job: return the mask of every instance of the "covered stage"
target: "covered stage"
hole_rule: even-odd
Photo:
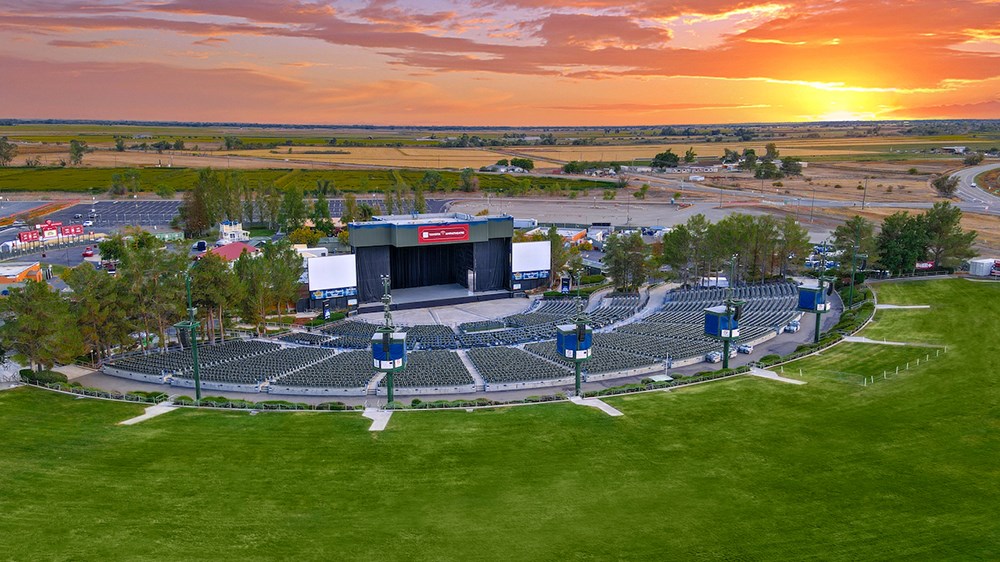
[[[451,284],[435,285],[402,289],[393,289],[392,294],[392,310],[403,310],[428,307],[445,306],[507,298],[511,297],[512,293],[506,289],[490,291],[471,292],[463,286],[456,283]],[[370,302],[359,305],[358,313],[376,312],[383,310],[381,302]]]

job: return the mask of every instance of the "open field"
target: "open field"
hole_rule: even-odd
[[[127,428],[114,423],[141,413],[141,406],[74,399],[27,388],[0,392],[0,424],[5,430],[4,455],[0,455],[0,550],[11,559],[463,559],[753,559],[757,560],[994,559],[1000,547],[1000,473],[994,460],[1000,456],[1000,395],[992,373],[1000,321],[1000,285],[952,280],[879,285],[880,302],[930,304],[935,307],[898,318],[893,310],[864,332],[874,338],[888,327],[894,340],[924,338],[954,346],[947,356],[898,379],[865,387],[814,377],[801,387],[747,377],[680,391],[606,399],[626,415],[613,419],[594,409],[564,404],[479,411],[395,413],[386,432],[372,434],[359,414],[298,414],[177,411]]]
[[[986,249],[991,249],[995,252],[1000,250],[1000,221],[994,216],[969,212],[963,212],[961,223],[963,230],[976,230],[978,233],[976,246]],[[927,209],[917,208],[912,209],[896,208],[866,208],[863,212],[860,207],[846,208],[831,208],[822,209],[822,214],[840,220],[846,220],[856,215],[860,215],[878,224],[887,216],[899,211],[907,211],[913,214],[923,213]],[[938,198],[937,202],[945,199]],[[991,257],[987,255],[983,257]]]
[[[315,189],[317,179],[329,179],[337,190],[361,193],[381,190],[400,181],[412,187],[420,182],[425,174],[424,170],[366,169],[333,169],[313,170],[275,169],[232,170],[242,174],[250,182],[273,182],[280,190],[296,186],[309,190]],[[77,168],[0,168],[0,192],[55,192],[104,193],[110,188],[112,175],[126,168],[81,167]],[[480,174],[479,179],[480,190],[508,190],[519,182],[528,181],[534,188],[543,190],[551,186],[561,187],[567,190],[596,189],[607,187],[607,183],[588,179]],[[138,168],[143,191],[154,192],[161,185],[180,191],[188,189],[197,178],[197,168]],[[441,171],[443,183],[450,190],[456,189],[459,183],[459,172]]]
[[[901,372],[908,361],[915,368],[917,359],[923,361],[928,354],[934,356],[938,349],[914,346],[896,346],[855,343],[843,343],[829,350],[784,365],[784,373],[789,376],[809,381],[815,379],[831,380],[861,386],[864,378],[877,376],[879,383],[883,382],[883,372],[887,372],[895,377],[895,368],[899,367]],[[916,375],[915,371],[902,373],[899,376]],[[951,358],[936,356],[935,361]]]
[[[320,150],[292,147],[290,153],[287,147],[280,147],[276,149],[231,151],[223,153],[233,156],[282,161],[286,159],[305,162],[316,162],[373,166],[447,169],[477,168],[495,163],[504,156],[486,150],[474,149],[427,147],[331,147]],[[316,152],[327,151],[344,153],[324,154],[306,154],[311,150]]]

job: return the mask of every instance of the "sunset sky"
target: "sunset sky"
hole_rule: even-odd
[[[0,117],[228,121],[283,123],[417,125],[610,125],[921,118],[1000,118],[1000,0],[908,1],[837,0],[750,2],[727,0],[524,0],[320,2],[293,0],[62,2],[54,0],[0,0]]]

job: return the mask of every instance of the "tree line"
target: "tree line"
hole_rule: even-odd
[[[68,363],[81,356],[89,356],[99,360],[121,351],[139,347],[148,352],[167,347],[169,327],[187,316],[185,291],[186,275],[190,272],[193,302],[201,322],[202,335],[211,340],[224,340],[224,328],[236,318],[262,335],[266,319],[273,314],[285,314],[298,298],[302,258],[286,241],[265,244],[258,255],[245,253],[231,265],[216,254],[208,253],[192,264],[183,248],[171,250],[149,233],[135,231],[126,236],[117,235],[100,244],[102,258],[117,261],[116,274],[111,275],[87,262],[67,270],[61,276],[71,290],[65,298],[43,282],[30,281],[22,288],[15,288],[0,305],[5,323],[0,329],[0,343],[33,368],[49,368],[56,363]]]

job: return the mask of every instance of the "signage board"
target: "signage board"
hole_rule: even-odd
[[[542,271],[519,272],[515,272],[511,275],[514,281],[527,280],[543,279],[547,279],[549,275],[549,270],[540,270]]]
[[[349,287],[347,288],[311,291],[311,295],[314,300],[318,300],[334,298],[338,298],[357,295],[357,287]]]
[[[436,243],[457,242],[469,240],[470,236],[469,224],[455,224],[453,225],[444,225],[422,226],[418,226],[418,244]]]
[[[68,226],[63,226],[61,230],[62,232],[62,236],[76,236],[83,235],[83,225],[70,225]]]
[[[39,240],[39,233],[36,229],[31,231],[23,231],[18,233],[18,237],[19,241],[24,242],[35,242]]]

